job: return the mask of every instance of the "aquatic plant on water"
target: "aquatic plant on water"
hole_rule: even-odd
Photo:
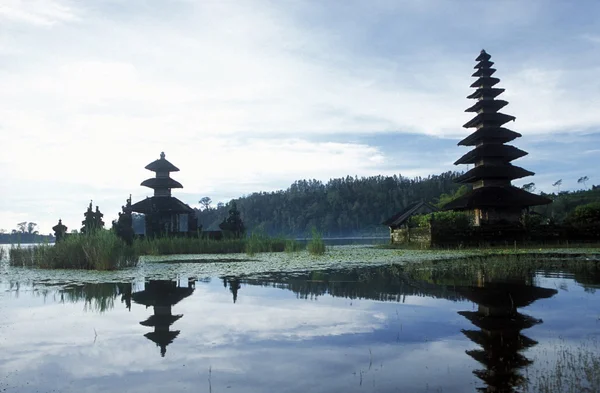
[[[307,249],[311,255],[322,255],[326,252],[326,247],[321,233],[317,229],[313,227],[312,232],[312,236],[307,245]]]
[[[9,251],[9,262],[11,266],[34,267],[55,269],[113,270],[137,266],[138,256],[133,248],[127,245],[111,231],[105,230],[98,230],[90,234],[84,235],[71,235],[55,245],[47,244],[37,245],[25,248],[19,245],[11,247]]]

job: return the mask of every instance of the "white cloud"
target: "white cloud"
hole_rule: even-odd
[[[94,197],[107,212],[112,217],[129,192],[145,195],[137,186],[147,175],[142,167],[164,150],[183,171],[176,175],[190,193],[212,190],[227,196],[285,186],[298,178],[377,174],[395,163],[390,172],[422,175],[439,166],[422,161],[420,171],[380,152],[378,145],[323,142],[328,136],[388,132],[408,132],[446,137],[465,136],[461,125],[471,117],[465,112],[471,69],[477,48],[466,57],[465,35],[480,34],[482,26],[472,22],[470,15],[482,15],[479,23],[496,23],[499,33],[486,32],[473,45],[489,41],[501,49],[491,54],[501,60],[498,73],[510,104],[506,112],[517,116],[515,131],[546,136],[562,129],[578,132],[600,124],[596,61],[585,61],[575,66],[561,62],[537,62],[532,49],[524,59],[503,46],[513,28],[530,29],[545,21],[548,10],[535,1],[515,17],[511,11],[521,3],[459,8],[451,7],[465,19],[449,21],[438,3],[380,2],[368,7],[332,7],[306,3],[238,2],[118,2],[12,1],[0,5],[0,18],[16,28],[0,27],[0,83],[3,87],[0,97],[0,167],[13,184],[45,180],[58,184],[71,183],[97,187]],[[56,218],[36,206],[48,190],[44,189],[35,195],[11,192],[16,199],[29,201],[36,221],[55,222]],[[79,193],[81,203],[68,209],[74,219],[91,195]],[[3,209],[0,216],[2,227],[10,227],[12,216]],[[1,195],[0,204],[6,206],[7,196]]]

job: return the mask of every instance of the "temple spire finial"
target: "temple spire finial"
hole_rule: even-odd
[[[165,159],[165,154],[166,153],[162,152],[160,154],[160,159]]]

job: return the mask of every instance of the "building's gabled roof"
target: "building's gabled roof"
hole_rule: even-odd
[[[454,163],[455,165],[464,164],[472,164],[484,158],[492,157],[495,158],[501,158],[506,163],[524,156],[528,154],[528,153],[511,145],[499,144],[483,144],[468,152],[460,158]]]
[[[460,183],[472,183],[484,179],[503,179],[512,180],[533,175],[534,173],[523,168],[511,164],[497,165],[490,165],[484,164],[475,167],[455,179],[455,182]]]
[[[441,208],[444,210],[470,210],[474,208],[511,207],[524,207],[548,204],[552,202],[550,199],[534,194],[513,186],[507,187],[499,187],[487,186],[473,190],[467,194],[460,197],[448,203]]]
[[[159,212],[178,213],[193,213],[195,210],[175,197],[161,196],[159,197],[150,197],[136,203],[131,206],[131,210],[134,212],[146,214]]]
[[[440,210],[429,203],[422,201],[416,202],[409,205],[405,208],[383,222],[382,224],[389,226],[393,228],[397,228],[407,222],[408,219],[422,208],[431,212],[435,212]]]
[[[501,127],[484,127],[477,130],[459,142],[458,145],[467,146],[473,146],[478,145],[480,141],[484,140],[491,141],[495,141],[499,143],[504,143],[509,142],[517,138],[522,136],[521,134],[513,131],[509,129]]]
[[[147,165],[147,166],[144,168],[154,172],[175,172],[180,170],[167,160],[166,161],[164,152],[161,151],[160,158]]]
[[[179,188],[183,188],[182,184],[173,179],[169,177],[156,177],[154,178],[150,178],[142,182],[141,185],[144,186],[155,189]]]

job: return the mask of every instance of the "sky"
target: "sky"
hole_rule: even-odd
[[[11,230],[21,221],[37,222],[41,233],[49,233],[60,217],[70,229],[79,229],[90,200],[105,214],[104,222],[114,220],[130,193],[134,202],[153,194],[139,183],[155,174],[143,169],[163,152],[181,170],[171,175],[185,186],[172,194],[194,208],[205,195],[221,203],[254,192],[284,189],[296,180],[378,175],[424,176],[467,167],[452,164],[469,149],[455,145],[472,131],[461,126],[473,116],[463,111],[473,104],[468,98],[475,59],[482,48],[492,55],[507,105],[502,111],[517,118],[506,126],[524,136],[510,143],[530,153],[513,163],[537,173],[514,184],[534,182],[538,191],[555,192],[554,181],[563,179],[561,190],[580,189],[577,178],[589,176],[588,186],[600,183],[596,170],[600,158],[600,2],[584,0],[576,2],[545,0],[538,1],[352,0],[303,1],[285,0],[160,0],[0,0],[0,229]]]

